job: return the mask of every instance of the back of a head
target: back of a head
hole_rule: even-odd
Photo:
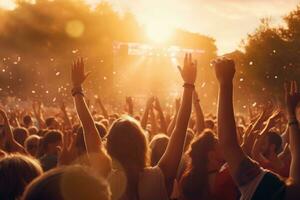
[[[107,150],[111,157],[119,161],[121,165],[125,168],[132,167],[136,167],[142,170],[146,166],[147,160],[148,147],[146,138],[140,125],[135,119],[128,116],[124,116],[115,121],[112,126],[107,137]]]
[[[50,127],[54,121],[56,119],[53,117],[49,117],[45,119],[45,123],[47,127]]]
[[[205,122],[205,128],[207,128],[213,130],[214,130],[215,126],[215,124],[213,120],[211,119],[206,119]]]
[[[17,127],[19,128],[15,128],[13,131],[13,134],[14,138],[17,142],[23,146],[24,146],[24,143],[26,139],[29,135],[28,130],[25,128]]]
[[[62,133],[60,131],[56,130],[50,130],[52,131],[47,131],[47,133],[42,137],[40,141],[39,148],[38,157],[41,157],[47,151],[49,146],[51,146],[51,145],[56,147],[59,142],[62,142]]]
[[[27,137],[26,141],[25,139],[24,145],[26,152],[33,156],[36,156],[37,151],[39,147],[39,145],[40,137],[37,135],[32,135],[28,137]]]
[[[106,181],[100,177],[90,171],[90,169],[79,166],[71,166],[67,167],[63,167],[54,169],[49,171],[33,181],[26,189],[23,195],[23,200],[80,200],[84,199],[93,200],[111,200],[110,195],[111,196],[109,187]]]
[[[214,149],[216,144],[217,144],[217,140],[214,134],[210,129],[206,129],[198,136],[192,141],[189,151],[187,152],[190,159],[189,165],[181,179],[180,184],[181,192],[185,199],[189,200],[200,199],[204,199],[209,198],[210,194],[209,195],[208,176],[208,171],[207,167],[209,159],[207,154]]]
[[[28,131],[30,135],[37,135],[39,131],[37,127],[33,126],[32,126],[28,128]]]
[[[148,151],[148,146],[146,138],[140,125],[135,119],[128,116],[124,116],[115,121],[112,125],[107,137],[107,148],[108,154],[112,157],[113,161],[120,166],[116,168],[121,168],[120,172],[121,171],[125,172],[126,180],[127,184],[125,190],[120,193],[119,188],[119,182],[123,178],[118,176],[111,179],[111,188],[113,192],[114,198],[129,199],[136,199],[136,195],[138,194],[138,188],[140,171],[141,173],[147,165]],[[117,195],[122,194],[122,197]]]
[[[168,144],[169,140],[169,137],[164,134],[159,134],[155,135],[149,145],[151,149],[151,166],[155,166],[158,162],[164,153]]]
[[[32,119],[30,115],[25,115],[23,118],[23,122],[26,127],[30,126],[32,123]]]
[[[60,131],[56,130],[50,130],[52,131],[48,131],[43,138],[43,144],[46,145],[59,142],[62,141],[62,133]]]
[[[28,184],[35,178],[42,174],[42,169],[38,161],[32,158],[23,155],[15,154],[11,154],[13,155],[8,155],[0,159],[0,199],[3,200],[15,199],[21,196],[27,184]]]
[[[281,137],[278,133],[274,132],[270,132],[272,131],[268,132],[267,131],[267,135],[266,133],[268,140],[268,141],[270,145],[274,145],[275,146],[275,150],[274,148],[276,154],[279,154],[281,152],[282,148],[282,139]]]

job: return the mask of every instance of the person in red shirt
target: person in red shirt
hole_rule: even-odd
[[[230,175],[226,166],[222,167],[224,161],[218,144],[218,140],[215,135],[211,130],[207,129],[194,139],[187,154],[188,154],[189,164],[179,182],[180,199],[188,200],[215,199],[229,199],[227,200],[237,199],[239,195],[238,191]]]

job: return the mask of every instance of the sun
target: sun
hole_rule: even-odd
[[[146,26],[146,33],[149,39],[154,42],[157,43],[163,43],[169,40],[172,35],[172,29],[168,26],[164,24],[156,23],[152,24],[150,24]]]
[[[0,0],[0,8],[8,10],[14,10],[16,7],[16,5],[14,1],[12,0]]]

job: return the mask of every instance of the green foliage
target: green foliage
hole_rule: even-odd
[[[245,52],[239,56],[239,71],[243,72],[241,76],[244,80],[243,86],[244,90],[243,95],[250,91],[263,99],[274,97],[277,99],[281,99],[283,92],[283,85],[286,80],[292,80],[292,79],[300,81],[300,64],[299,60],[300,46],[300,7],[298,7],[284,18],[286,26],[282,27],[277,27],[275,28],[270,26],[270,19],[265,19],[261,20],[261,24],[253,34],[248,35],[248,38],[244,41],[243,45]]]

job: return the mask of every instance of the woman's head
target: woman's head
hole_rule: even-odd
[[[187,153],[190,159],[191,165],[191,167],[197,168],[200,164],[201,167],[205,162],[207,164],[212,163],[219,162],[221,158],[221,157],[218,145],[218,141],[214,134],[211,130],[207,129],[206,129],[197,137],[193,140]]]
[[[181,188],[181,192],[185,199],[189,200],[200,199],[206,199],[210,197],[209,193],[209,189],[208,176],[210,172],[218,171],[221,166],[221,158],[218,145],[218,141],[213,133],[210,129],[206,129],[198,136],[193,140],[187,153],[190,160],[190,163],[181,179],[180,184]]]
[[[113,123],[108,135],[107,140],[107,150],[111,157],[116,160],[121,164],[123,168],[127,169],[130,168],[134,168],[138,170],[142,170],[147,164],[148,152],[148,146],[146,138],[140,125],[135,119],[128,116],[123,116],[117,120]]]
[[[156,135],[155,135],[149,145],[151,149],[151,166],[155,166],[158,162],[164,153],[168,144],[169,140],[169,137],[167,135],[163,134],[158,134]]]
[[[108,184],[105,180],[93,173],[87,168],[82,167],[78,166],[72,166],[68,167],[57,168],[49,171],[43,175],[36,179],[27,187],[22,199],[25,200],[68,200],[70,199],[75,200],[87,199],[92,200],[110,200],[110,196],[111,196]]]
[[[126,188],[124,192],[122,192],[121,198],[128,199],[137,199],[139,179],[139,175],[142,170],[147,166],[148,156],[148,146],[146,138],[140,125],[135,119],[128,116],[125,116],[120,118],[113,123],[108,135],[107,140],[107,150],[109,154],[113,159],[121,168],[125,173],[127,182]],[[115,188],[113,183],[111,186],[113,193],[118,193]]]
[[[23,155],[15,154],[11,154],[13,155],[8,155],[0,159],[0,199],[6,200],[7,199],[15,199],[21,196],[26,186],[35,178],[42,174],[42,169],[38,161],[32,158]]]

